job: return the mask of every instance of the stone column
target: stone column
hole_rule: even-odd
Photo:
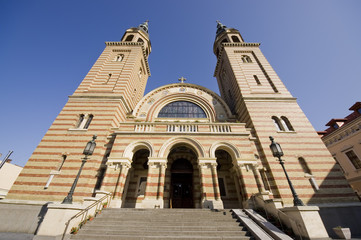
[[[116,208],[120,208],[122,204],[122,197],[126,178],[128,173],[131,166],[131,162],[130,160],[126,158],[121,158],[123,159],[108,159],[106,172],[101,189],[104,191],[111,192],[113,195],[113,199],[111,203],[110,207]]]
[[[117,163],[117,168],[119,168],[119,175],[118,180],[114,193],[113,200],[111,203],[111,207],[116,207],[120,208],[121,206],[123,195],[123,194],[125,183],[130,167],[127,163],[119,163],[118,165]]]
[[[221,199],[220,198],[217,173],[216,165],[217,167],[216,159],[214,158],[204,158],[200,159],[199,157],[198,162],[200,171],[202,198],[202,207],[204,208],[217,209],[223,209],[223,203]]]
[[[213,184],[214,192],[214,196],[217,201],[220,200],[220,194],[218,178],[217,169],[217,163],[212,163],[211,166],[212,174]]]
[[[160,169],[159,170],[160,174],[159,175],[158,189],[157,194],[157,198],[158,200],[162,200],[164,195],[165,176],[166,167],[166,163],[163,162],[159,164]]]
[[[230,171],[233,181],[234,181],[237,193],[237,198],[240,205],[240,208],[242,208],[242,202],[243,196],[241,190],[240,184],[239,181],[239,177],[236,170],[234,169],[236,168],[232,168]]]
[[[204,187],[205,181],[204,176],[204,172],[203,168],[207,167],[206,166],[206,165],[202,163],[203,164],[199,164],[200,178],[201,194],[201,201],[202,203],[207,200],[207,194],[205,186]]]
[[[259,192],[265,192],[265,189],[263,184],[261,180],[259,179],[261,178],[258,170],[258,164],[256,163],[251,165],[252,169],[256,182]]]
[[[166,163],[167,163],[166,159],[155,159],[149,158],[148,163],[149,168],[148,169],[147,181],[144,200],[142,202],[142,207],[145,208],[163,208],[164,206],[163,196],[164,190],[165,173]]]
[[[253,193],[254,194],[255,194],[259,192],[258,187],[255,176],[252,169],[252,164],[253,166],[254,162],[243,162],[239,161],[237,166],[236,169],[238,174],[240,186],[242,188],[243,198],[243,207],[249,207],[250,203],[249,200]]]

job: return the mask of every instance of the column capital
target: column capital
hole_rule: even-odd
[[[161,158],[149,157],[148,160],[148,166],[153,166],[157,165],[166,166],[167,164],[167,159],[165,158]]]
[[[258,166],[258,162],[257,162],[254,160],[240,160],[242,161],[237,161],[237,165],[240,167],[243,167],[247,165],[252,165],[250,166],[256,167]]]
[[[132,161],[128,158],[108,158],[108,160],[106,164],[108,166],[116,166],[114,167],[121,166],[125,166],[130,168],[131,166]]]
[[[216,160],[218,159],[216,158],[198,158],[198,165],[203,166],[205,166],[211,164],[217,164]]]

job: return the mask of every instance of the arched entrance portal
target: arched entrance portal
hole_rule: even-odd
[[[197,156],[193,150],[189,147],[185,145],[180,144],[173,147],[168,156],[167,166],[165,179],[164,204],[164,208],[200,208],[200,202],[201,198],[200,189],[200,185],[199,170],[197,162]]]
[[[171,168],[171,204],[172,208],[194,208],[193,195],[193,167],[191,163],[185,159],[181,158],[174,161]]]

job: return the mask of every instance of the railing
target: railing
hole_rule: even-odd
[[[62,236],[62,240],[64,240],[65,237],[71,221],[80,217],[80,223],[81,223],[88,219],[87,218],[89,210],[90,210],[95,207],[95,208],[94,212],[96,213],[103,208],[103,204],[102,204],[105,199],[107,199],[106,201],[109,206],[111,199],[111,193],[109,193],[99,199],[95,202],[90,205],[69,219],[65,224],[66,226]]]
[[[252,195],[252,201],[255,209],[259,207],[265,211],[266,217],[267,218],[269,218],[269,216],[276,218],[282,229],[280,230],[285,231],[286,231],[285,224],[288,229],[292,229],[294,234],[301,240],[303,239],[301,235],[301,227],[299,223],[298,223],[283,212],[276,208],[272,209],[274,211],[269,211],[265,205],[265,203],[263,199],[255,195]],[[294,228],[291,226],[296,226],[297,230],[297,232],[295,232]],[[257,202],[259,201],[263,202],[260,204]],[[256,199],[257,197],[258,201]]]
[[[135,127],[134,131],[137,132],[150,132],[154,131],[154,125],[152,124],[146,124],[142,123],[144,124],[136,124]]]
[[[134,124],[134,132],[156,132],[160,130],[157,130],[157,129],[159,125],[160,129],[164,129],[163,127],[165,127],[165,132],[178,132],[195,133],[199,132],[199,126],[205,127],[205,126],[209,127],[209,132],[214,133],[228,133],[232,132],[232,128],[231,125],[233,124],[223,123],[181,123],[183,122],[178,123],[172,122],[174,123],[138,123]],[[207,128],[203,128],[205,129],[201,131],[203,131]]]
[[[198,127],[197,125],[185,124],[173,124],[171,125],[167,125],[167,132],[198,132]]]
[[[223,125],[219,124],[220,125],[216,124],[218,125],[210,125],[211,131],[212,132],[216,132],[220,133],[225,132],[231,132],[231,128],[230,125],[225,125],[221,124]]]

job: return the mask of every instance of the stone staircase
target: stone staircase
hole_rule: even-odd
[[[129,240],[150,239],[164,240],[175,239],[179,240],[192,239],[202,240],[211,239],[243,239],[253,239],[245,229],[232,216],[229,210],[212,211],[207,209],[105,209],[92,221],[83,226],[77,234],[72,236],[71,239],[77,239],[90,240],[99,239],[103,240],[110,239],[125,239]]]

